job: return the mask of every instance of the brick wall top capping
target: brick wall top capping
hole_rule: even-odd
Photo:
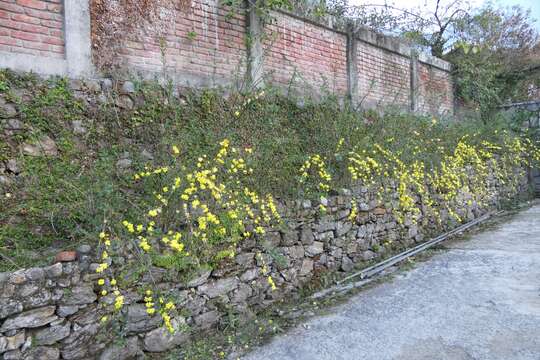
[[[448,62],[439,58],[426,54],[421,53],[418,57],[420,62],[423,63],[427,64],[440,69],[444,71],[446,71],[450,72],[452,69],[452,64]]]
[[[398,38],[378,33],[366,27],[362,27],[355,32],[355,34],[357,39],[374,46],[400,55],[406,57],[411,57],[412,48]],[[297,19],[342,35],[347,35],[347,31],[343,30],[339,25],[339,21],[335,21],[330,17],[325,19],[327,22],[318,21],[293,13],[283,10],[277,10],[277,13]],[[451,64],[448,62],[436,57],[426,54],[421,53],[418,57],[419,61],[423,63],[440,69],[444,71],[451,71]]]
[[[390,51],[406,57],[410,57],[411,53],[411,47],[394,37],[389,36],[377,33],[374,31],[367,28],[361,28],[356,31],[356,38],[359,40],[367,43],[382,49]]]

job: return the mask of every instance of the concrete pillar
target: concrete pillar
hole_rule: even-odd
[[[247,23],[248,51],[247,67],[248,89],[258,89],[264,87],[264,66],[263,51],[262,38],[264,34],[264,27],[261,19],[256,10],[254,5],[251,5],[249,0],[246,1],[247,11]]]
[[[356,38],[356,33],[353,25],[352,24],[348,26],[347,33],[346,55],[347,73],[347,96],[350,103],[353,107],[356,107],[358,100],[358,79],[357,46],[358,42]]]
[[[419,88],[420,84],[419,73],[419,61],[417,52],[413,49],[411,49],[410,58],[410,108],[411,112],[415,112],[419,111]]]
[[[64,30],[65,38],[65,49],[67,65],[67,75],[72,78],[88,77],[92,77],[94,73],[92,64],[91,43],[90,13],[89,4],[89,0],[64,0],[64,10],[65,26]]]

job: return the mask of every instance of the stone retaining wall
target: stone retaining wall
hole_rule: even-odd
[[[223,308],[247,316],[291,294],[322,273],[332,271],[349,272],[379,258],[415,244],[458,225],[445,211],[441,211],[442,227],[423,207],[423,216],[417,224],[411,221],[399,225],[392,211],[392,202],[379,203],[375,192],[365,187],[358,187],[320,200],[329,210],[324,216],[320,214],[317,203],[309,201],[298,201],[281,204],[280,209],[286,226],[278,231],[269,231],[262,243],[244,242],[238,250],[236,257],[215,270],[202,270],[196,275],[184,281],[178,280],[172,281],[164,269],[156,268],[150,269],[153,284],[174,299],[181,314],[173,318],[172,325],[180,330],[171,335],[161,325],[161,317],[147,315],[142,294],[135,289],[128,289],[123,292],[125,303],[119,316],[119,328],[110,327],[110,323],[101,323],[102,316],[110,314],[114,295],[98,296],[95,256],[88,245],[79,247],[76,261],[68,256],[58,256],[59,262],[47,267],[26,269],[10,273],[0,273],[0,359],[124,359],[135,358],[146,352],[162,352],[188,342],[193,332],[215,328],[226,314]],[[490,180],[489,206],[481,207],[470,193],[461,192],[452,206],[464,220],[469,221],[482,215],[500,203],[501,199],[515,196],[528,188],[525,172],[516,168],[517,187],[499,184],[493,176]],[[262,271],[263,263],[267,266],[277,286],[274,292]],[[348,219],[353,198],[360,212],[353,222]],[[130,259],[122,258],[114,260],[121,263]],[[387,185],[396,190],[390,181]],[[142,282],[151,280],[147,276]],[[113,338],[124,340],[113,342]]]

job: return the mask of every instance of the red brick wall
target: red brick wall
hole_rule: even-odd
[[[227,9],[219,6],[219,0],[192,0],[189,9],[175,9],[167,28],[158,36],[150,29],[143,27],[129,32],[121,39],[119,49],[109,49],[127,72],[143,75],[165,74],[181,85],[193,86],[242,85],[246,79],[248,54],[246,17],[242,14],[231,15]],[[283,88],[292,89],[299,95],[316,95],[329,93],[344,97],[347,93],[347,36],[343,33],[290,14],[276,12],[274,20],[266,26],[263,41],[263,75],[266,82]],[[356,67],[358,78],[358,99],[364,107],[376,107],[392,105],[406,109],[410,108],[411,82],[409,50],[397,40],[365,31],[358,34],[356,55],[357,59]],[[0,0],[0,51],[29,54],[65,59],[63,0]],[[453,111],[453,94],[452,83],[449,73],[427,63],[447,65],[436,59],[428,59],[418,64],[419,80],[417,108],[422,112],[441,113]]]
[[[450,74],[433,66],[427,65],[429,64],[420,63],[418,68],[419,78],[419,87],[418,91],[419,97],[418,104],[420,112],[426,112],[436,114],[449,113],[453,113],[453,86]]]
[[[410,107],[410,58],[382,49],[358,40],[357,47],[357,62],[359,98],[363,105],[371,107],[379,105],[394,105],[398,107],[405,108]]]
[[[0,51],[29,54],[49,57],[60,58],[64,58],[63,9],[63,5],[62,0],[0,0]]]
[[[264,44],[264,69],[266,81],[275,85],[288,87],[294,77],[293,87],[301,90],[304,94],[308,93],[315,94],[328,91],[334,94],[345,96],[347,89],[346,50],[346,36],[321,26],[318,26],[294,17],[279,13],[276,17],[276,22],[268,26],[266,38]]]
[[[164,64],[168,73],[178,74],[188,81],[192,85],[211,85],[228,84],[232,80],[238,78],[242,79],[246,70],[247,49],[245,36],[246,32],[245,17],[237,15],[231,18],[227,18],[227,10],[208,4],[213,1],[193,0],[191,10],[176,10],[173,23],[165,35],[164,57],[163,58],[159,39],[155,36],[135,36],[126,40],[120,54],[124,61],[127,68],[155,72],[162,72]]]

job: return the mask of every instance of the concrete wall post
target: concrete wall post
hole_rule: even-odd
[[[413,49],[411,49],[410,58],[410,109],[412,113],[419,111],[419,88],[420,84],[419,73],[419,61],[417,52]]]
[[[356,33],[352,24],[348,25],[347,34],[346,62],[347,66],[347,95],[348,99],[353,107],[356,107],[358,100],[358,79],[357,44]]]
[[[262,38],[264,34],[264,30],[261,18],[257,12],[255,6],[248,0],[246,0],[247,14],[246,13],[247,21],[248,53],[247,66],[248,89],[258,89],[264,87],[264,66],[263,51]]]
[[[67,75],[72,78],[91,77],[94,75],[91,50],[91,39],[90,16],[89,0],[64,0],[64,13],[65,25],[64,29],[65,39],[65,49],[67,65]]]

